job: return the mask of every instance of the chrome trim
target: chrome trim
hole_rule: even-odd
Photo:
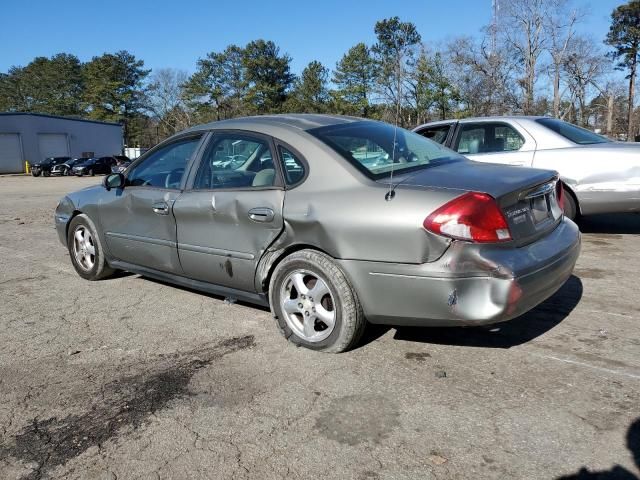
[[[523,199],[528,200],[535,198],[546,195],[552,192],[555,188],[555,182],[550,182],[539,187],[533,191],[527,194]]]

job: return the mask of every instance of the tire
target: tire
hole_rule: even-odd
[[[564,205],[564,213],[566,217],[574,221],[578,219],[579,215],[579,211],[575,200],[572,193],[567,190],[567,189],[563,187]]]
[[[40,172],[38,172],[32,171],[32,176],[34,177],[38,177],[40,176]]]
[[[67,244],[72,263],[77,273],[84,279],[93,281],[103,279],[112,275],[116,270],[108,266],[104,253],[104,250],[94,224],[88,216],[84,214],[79,214],[72,219],[68,227]],[[82,237],[86,240],[82,242],[75,236],[82,231]],[[93,247],[93,256],[90,255],[91,248],[87,247]],[[89,260],[86,260],[86,254],[89,254]],[[83,251],[80,247],[81,245],[85,247]],[[85,251],[85,255],[81,254]]]
[[[340,353],[354,347],[360,339],[366,326],[366,322],[362,308],[356,294],[345,275],[330,256],[320,252],[306,249],[295,252],[283,259],[276,267],[271,278],[269,289],[269,298],[272,312],[281,333],[292,343],[314,350],[330,353]],[[323,323],[331,317],[333,322]]]
[[[48,177],[50,176],[50,172],[45,170],[42,173],[44,177]]]
[[[91,176],[95,176],[95,173],[93,169],[89,169],[88,174]]]

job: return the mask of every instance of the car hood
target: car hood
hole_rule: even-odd
[[[393,183],[402,186],[410,186],[441,189],[453,189],[463,191],[474,191],[486,193],[497,198],[530,186],[541,184],[557,176],[557,172],[547,170],[466,160],[462,160],[426,168],[394,177]],[[388,183],[389,179],[381,179],[379,183]]]

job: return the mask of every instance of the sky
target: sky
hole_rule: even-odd
[[[76,54],[83,62],[103,53],[126,49],[144,61],[146,69],[174,68],[193,73],[197,60],[212,51],[220,51],[233,42],[242,46],[252,40],[260,38],[271,40],[292,57],[292,71],[297,74],[313,59],[333,69],[336,63],[349,48],[359,42],[374,43],[375,37],[373,30],[376,21],[396,15],[415,24],[425,43],[434,46],[450,38],[462,35],[478,35],[482,27],[491,21],[492,0],[394,0],[314,0],[274,0],[210,1],[88,0],[4,0],[0,17],[0,72],[6,72],[11,65],[25,65],[37,56],[49,56],[60,52]],[[601,42],[607,34],[611,11],[623,0],[573,0],[588,13],[579,30]]]

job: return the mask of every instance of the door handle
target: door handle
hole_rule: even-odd
[[[269,208],[263,207],[257,207],[249,210],[248,215],[251,220],[258,222],[270,222],[274,219],[275,215],[273,210]]]
[[[158,202],[153,204],[152,208],[154,212],[155,213],[161,215],[168,215],[169,211],[169,206],[167,203],[163,202]]]

